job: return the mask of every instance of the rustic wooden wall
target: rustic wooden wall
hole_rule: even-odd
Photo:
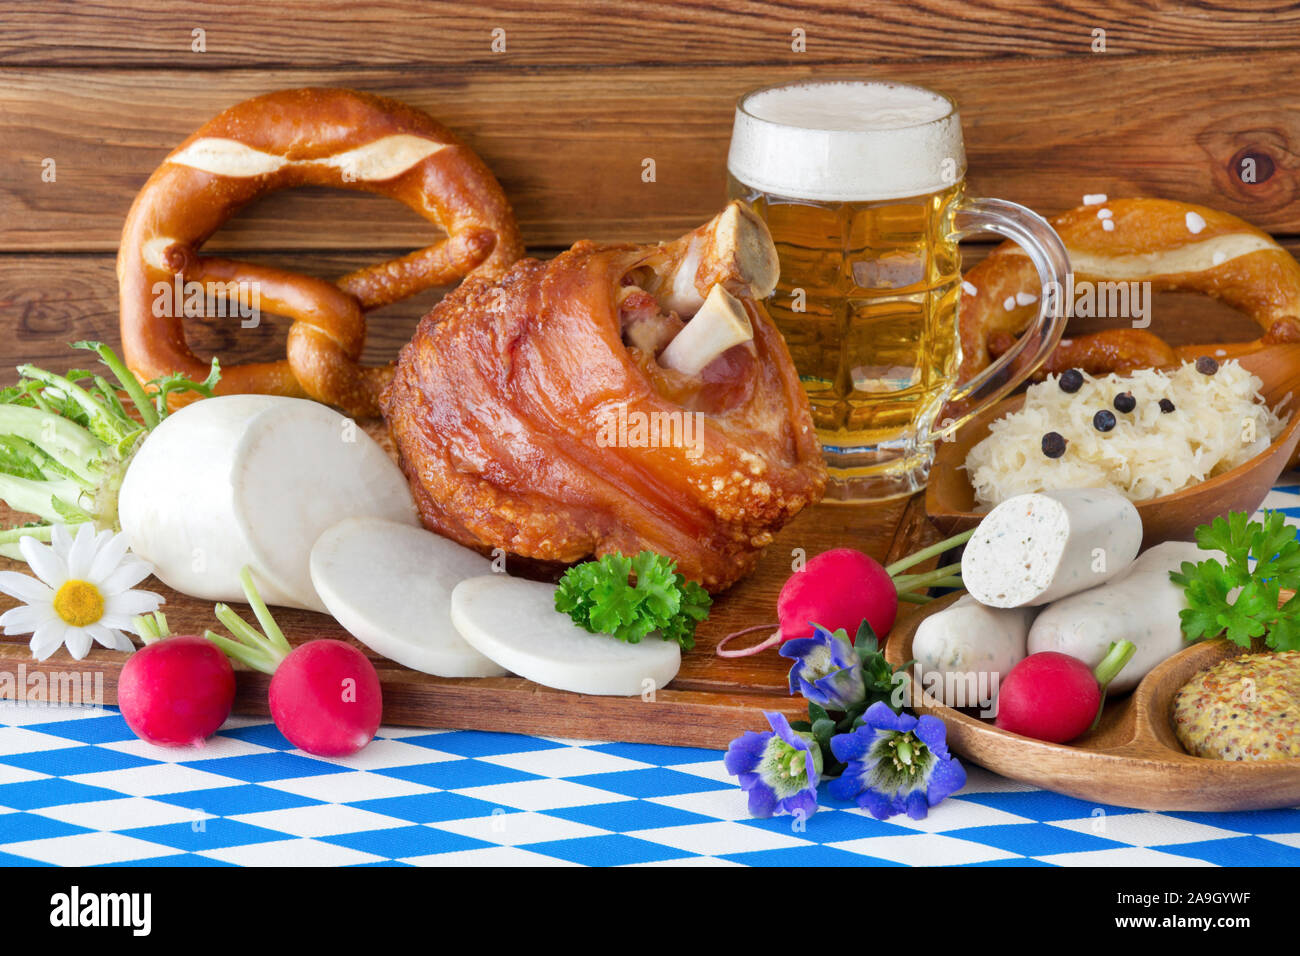
[[[610,2],[499,0],[486,4],[303,0],[219,3],[95,0],[0,1],[0,356],[65,364],[63,342],[90,334],[116,340],[117,306],[113,259],[121,223],[134,193],[169,150],[216,111],[253,94],[298,85],[349,86],[392,95],[427,110],[468,139],[497,173],[515,205],[529,247],[542,255],[577,239],[650,239],[668,237],[705,219],[721,203],[733,101],[739,93],[761,84],[812,74],[897,77],[953,93],[962,106],[974,190],[1020,201],[1050,215],[1090,192],[1177,197],[1234,211],[1300,249],[1300,4],[1275,2],[954,1]],[[350,193],[322,195],[304,191],[270,197],[232,223],[210,245],[327,276],[429,241],[429,225],[395,203]],[[279,351],[273,324],[251,332],[203,322],[191,339],[232,359]],[[433,296],[392,308],[372,321],[371,356],[390,357]],[[1241,327],[1218,311],[1191,307],[1189,323]],[[1253,158],[1258,181],[1243,183],[1239,171],[1243,157]],[[642,182],[642,160],[655,159],[656,182]],[[495,30],[504,30],[505,51],[491,49]],[[54,182],[42,177],[53,160]]]

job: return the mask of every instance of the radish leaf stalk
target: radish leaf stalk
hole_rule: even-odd
[[[118,493],[127,468],[142,440],[166,415],[169,395],[186,391],[210,398],[219,378],[219,364],[213,359],[210,375],[201,383],[171,374],[140,383],[111,348],[99,342],[75,342],[72,347],[94,352],[116,381],[92,371],[77,369],[61,375],[27,363],[18,367],[19,382],[0,391],[0,498],[12,509],[40,520],[0,531],[0,555],[21,559],[18,540],[29,535],[48,542],[52,523],[65,523],[71,528],[87,522],[100,529],[120,530],[117,512]]]
[[[231,658],[263,673],[274,674],[279,664],[292,650],[257,589],[253,580],[250,568],[246,566],[240,571],[240,579],[246,598],[264,631],[259,631],[243,619],[225,603],[215,605],[214,612],[218,619],[233,635],[233,640],[210,630],[205,631],[203,636],[213,643]]]

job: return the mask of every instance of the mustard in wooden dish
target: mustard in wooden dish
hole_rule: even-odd
[[[1272,760],[1300,757],[1300,650],[1243,655],[1220,662],[1194,676],[1175,694],[1173,710],[1174,730],[1183,747],[1193,756],[1236,761]]]

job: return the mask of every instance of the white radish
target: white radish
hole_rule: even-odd
[[[148,436],[129,465],[118,500],[118,517],[135,553],[152,564],[159,579],[184,594],[211,600],[244,600],[238,572],[248,564],[256,574],[267,603],[326,611],[310,580],[310,549],[322,532],[347,516],[373,516],[413,525],[418,521],[407,483],[400,470],[368,435],[346,417],[318,403],[285,397],[234,395],[202,399],[168,416]]]
[[[458,678],[503,676],[507,671],[472,648],[452,626],[450,612],[452,590],[460,581],[491,572],[489,559],[422,528],[376,518],[349,518],[324,531],[311,550],[310,563],[312,582],[330,614],[357,640],[400,665],[441,677]]]
[[[674,678],[680,666],[680,646],[653,633],[634,645],[608,635],[588,633],[554,608],[555,586],[497,574],[463,580],[452,592],[451,621],[467,642],[510,672],[545,686],[591,695],[632,696],[663,687]]]

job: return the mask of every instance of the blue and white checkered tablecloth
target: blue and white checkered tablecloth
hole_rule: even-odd
[[[725,771],[719,751],[478,732],[383,728],[377,740],[351,758],[323,759],[297,752],[266,719],[234,718],[201,750],[172,751],[140,742],[114,709],[0,705],[0,863],[12,865],[563,865],[567,864],[1131,866],[1300,865],[1300,808],[1236,813],[1146,812],[1088,803],[1010,781],[968,764],[968,785],[917,822],[900,815],[884,823],[822,791],[820,810],[807,821],[750,819],[744,795]],[[1300,525],[1300,474],[1287,474],[1265,502]]]

